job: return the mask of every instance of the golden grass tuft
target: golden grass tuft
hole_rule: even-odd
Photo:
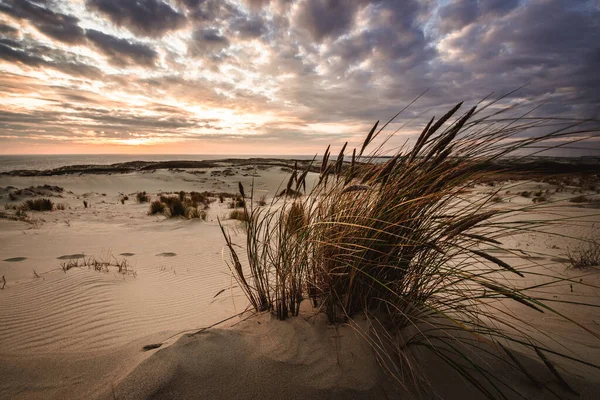
[[[533,325],[519,315],[522,308],[561,319],[600,339],[600,335],[556,311],[545,297],[528,288],[524,280],[531,266],[516,267],[490,253],[503,249],[501,238],[535,229],[552,222],[527,222],[526,208],[500,209],[488,197],[464,197],[467,189],[485,180],[495,160],[533,146],[540,148],[556,146],[552,139],[560,136],[562,145],[600,133],[600,126],[584,121],[569,120],[559,127],[551,118],[508,118],[495,109],[497,102],[487,101],[460,114],[461,102],[438,119],[432,118],[423,128],[413,147],[403,146],[383,162],[384,146],[379,144],[370,153],[366,153],[393,119],[381,127],[376,122],[359,149],[353,149],[350,163],[344,161],[346,146],[333,159],[329,146],[322,157],[318,182],[306,194],[305,178],[312,165],[302,171],[294,167],[285,188],[269,207],[254,207],[252,197],[243,207],[246,234],[245,263],[223,224],[221,228],[230,256],[230,269],[255,311],[272,311],[280,320],[297,315],[301,300],[309,297],[316,311],[325,313],[331,323],[345,322],[354,327],[372,346],[383,368],[404,385],[408,380],[423,388],[427,387],[411,349],[421,348],[434,354],[449,365],[463,378],[489,398],[502,398],[514,388],[487,370],[487,363],[471,354],[477,349],[527,377],[527,373],[511,354],[522,352],[538,358],[556,378],[554,364],[543,358],[548,352],[557,360],[569,360],[591,368],[600,369],[598,365],[570,355],[553,340],[545,340]],[[564,283],[563,279],[547,274],[545,292]],[[365,330],[355,321],[366,317],[369,328]],[[549,194],[541,192],[533,194],[540,202]],[[503,305],[512,305],[512,312]],[[589,306],[583,302],[574,305]]]

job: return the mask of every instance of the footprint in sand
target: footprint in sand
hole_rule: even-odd
[[[18,262],[23,261],[27,259],[27,257],[15,257],[11,258],[5,259],[2,261],[9,262]]]
[[[63,255],[59,257],[57,257],[57,259],[62,260],[70,260],[84,258],[85,256],[84,254],[78,253],[77,254],[65,255]]]
[[[158,254],[155,256],[164,257],[173,257],[177,255],[176,253],[170,252],[165,252]]]
[[[126,257],[134,256],[135,254],[136,253],[124,252],[126,253],[121,253],[118,255]]]

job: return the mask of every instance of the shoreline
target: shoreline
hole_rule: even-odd
[[[27,169],[22,169],[0,172],[0,176],[51,176],[85,174],[101,175],[106,174],[122,174],[136,172],[150,172],[160,170],[199,169],[205,169],[223,167],[245,167],[249,166],[262,167],[272,167],[293,168],[296,164],[300,170],[308,168],[312,172],[318,172],[321,161],[317,158],[313,163],[311,159],[264,158],[228,158],[208,160],[130,161],[105,165],[101,164],[86,164],[68,165],[45,170]],[[517,179],[526,179],[528,175],[533,174],[537,176],[580,173],[585,174],[597,173],[600,167],[600,159],[592,157],[581,157],[579,158],[541,158],[501,159],[494,162],[485,170],[489,172],[513,173],[518,175]],[[383,161],[390,159],[385,157],[378,157]],[[343,164],[348,165],[349,161],[345,159]],[[366,163],[361,161],[360,165]]]

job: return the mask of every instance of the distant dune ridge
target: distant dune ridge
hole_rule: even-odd
[[[0,399],[71,398],[433,398],[551,398],[576,396],[592,399],[600,389],[598,317],[600,279],[593,261],[580,269],[571,262],[593,245],[600,221],[600,179],[593,160],[495,160],[506,138],[521,131],[506,131],[470,110],[461,115],[456,108],[454,114],[427,124],[417,145],[390,158],[378,157],[379,128],[376,124],[361,149],[330,149],[315,161],[262,159],[119,163],[112,166],[70,166],[47,171],[16,171],[0,174],[0,311]],[[198,205],[206,214],[205,220],[184,213],[171,218],[162,208],[152,215],[151,204],[164,198]],[[21,206],[32,199],[50,199],[55,207],[39,212]],[[231,219],[232,212],[245,218]]]

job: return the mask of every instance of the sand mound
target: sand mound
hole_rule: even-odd
[[[296,318],[283,322],[272,320],[270,316],[264,315],[245,322],[234,329],[213,329],[196,335],[183,337],[170,347],[158,350],[115,387],[105,394],[105,399],[140,399],[144,398],[171,399],[214,398],[319,399],[385,398],[390,392],[390,382],[382,373],[368,346],[349,327],[337,329],[320,322],[314,324],[301,318]]]
[[[372,349],[356,330],[347,325],[336,326],[328,325],[322,315],[312,318],[292,318],[286,321],[276,321],[272,315],[263,314],[251,318],[232,328],[207,330],[198,334],[183,336],[171,346],[158,349],[118,383],[111,382],[101,399],[188,399],[205,398],[232,399],[245,398],[268,399],[368,399],[397,398],[486,399],[485,395],[473,387],[455,371],[429,351],[412,347],[411,352],[418,364],[418,374],[429,383],[424,387],[412,384],[408,373],[402,387],[386,374],[376,360]],[[500,377],[510,385],[499,385],[507,399],[528,398],[542,399],[567,398],[593,399],[600,388],[600,380],[563,372],[571,385],[581,396],[574,396],[562,388],[541,361],[515,352],[521,363],[539,382],[550,387],[549,392],[497,359],[492,359],[483,351],[472,351],[472,357],[485,359],[490,374]],[[488,389],[485,378],[481,375],[481,380]]]

